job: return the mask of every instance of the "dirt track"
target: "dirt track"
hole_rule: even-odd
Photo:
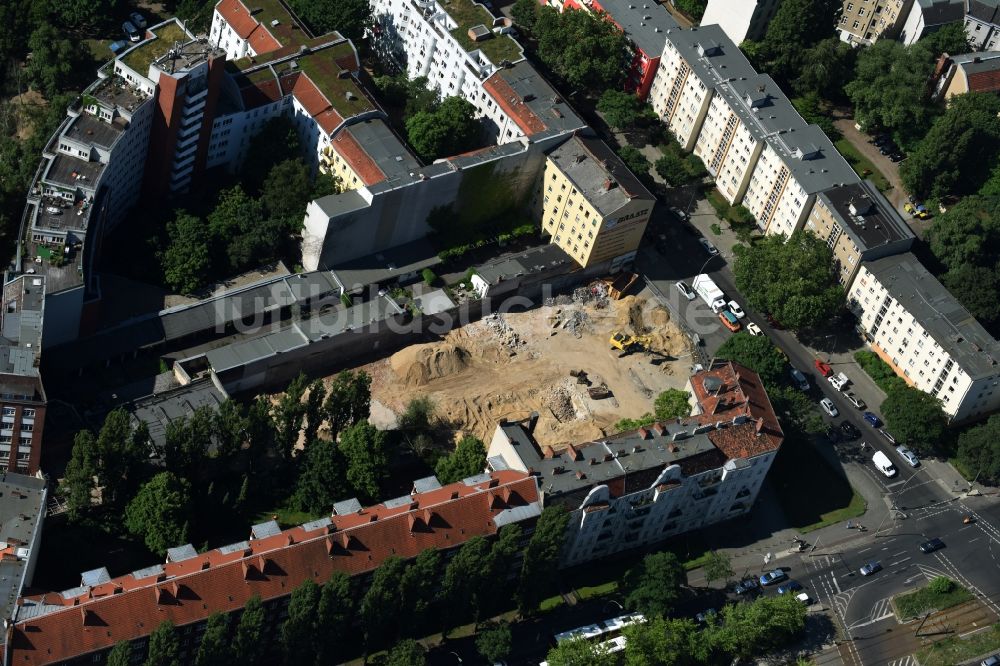
[[[373,421],[381,427],[390,427],[410,399],[424,395],[432,397],[437,417],[457,432],[472,434],[488,442],[499,418],[521,419],[536,410],[541,414],[535,434],[541,443],[555,445],[600,438],[620,417],[637,417],[652,410],[653,397],[667,388],[683,388],[691,368],[690,342],[672,322],[666,309],[649,302],[646,292],[599,306],[593,301],[583,303],[563,296],[554,304],[519,313],[509,313],[450,331],[441,342],[409,346],[390,357],[363,367],[372,375]],[[621,359],[607,342],[615,330],[648,335],[653,353],[634,353]],[[595,401],[569,371],[584,371],[592,386],[606,385],[613,397]]]

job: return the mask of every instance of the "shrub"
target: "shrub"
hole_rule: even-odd
[[[955,585],[954,581],[946,577],[940,576],[933,579],[928,585],[928,590],[935,594],[946,594],[950,592],[954,589]]]
[[[430,268],[426,268],[422,270],[422,279],[428,286],[432,286],[438,282],[438,277]]]

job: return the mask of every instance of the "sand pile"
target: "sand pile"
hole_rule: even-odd
[[[433,380],[461,372],[469,365],[470,354],[463,348],[449,343],[427,343],[408,347],[392,355],[390,365],[397,376],[408,386],[423,386]]]

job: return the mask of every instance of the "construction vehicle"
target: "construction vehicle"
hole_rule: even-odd
[[[621,332],[615,332],[611,337],[609,341],[612,348],[620,351],[619,358],[635,352],[642,352],[649,351],[650,339],[646,336],[636,336]]]

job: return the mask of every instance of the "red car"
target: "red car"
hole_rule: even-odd
[[[831,366],[819,359],[815,359],[814,364],[816,368],[825,378],[831,376],[833,373]]]

